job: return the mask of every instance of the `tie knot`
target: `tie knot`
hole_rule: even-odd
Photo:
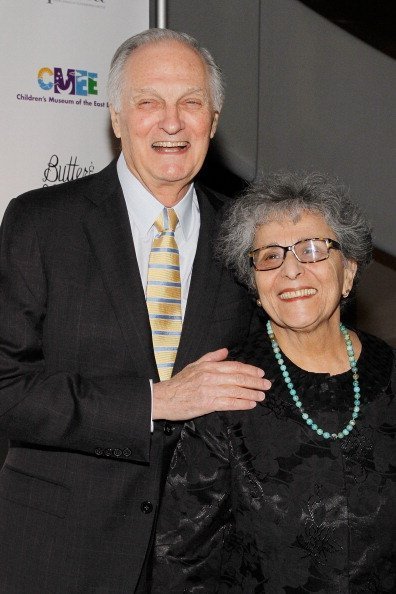
[[[174,232],[176,228],[178,221],[178,217],[175,211],[171,208],[164,208],[159,216],[154,223],[154,227],[155,226],[159,233],[163,233],[165,231],[169,231]]]

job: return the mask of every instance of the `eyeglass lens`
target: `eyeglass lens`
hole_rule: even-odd
[[[325,240],[315,239],[309,239],[298,242],[291,247],[298,260],[305,263],[317,262],[328,257],[328,248]],[[268,270],[280,267],[287,253],[287,249],[280,246],[271,246],[269,247],[263,248],[253,253],[253,262],[256,268],[260,270]]]

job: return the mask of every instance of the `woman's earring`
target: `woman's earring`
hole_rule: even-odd
[[[256,302],[258,306],[258,307],[262,307],[262,304],[259,298],[258,300],[257,298]]]
[[[350,292],[348,289],[347,292],[346,290],[343,294],[342,292],[342,296],[345,298],[348,297],[348,296]]]

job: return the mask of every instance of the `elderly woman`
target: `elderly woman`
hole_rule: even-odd
[[[186,423],[173,459],[159,521],[154,568],[153,592],[236,593],[242,594],[395,592],[395,461],[395,403],[391,380],[395,367],[393,350],[379,338],[345,327],[341,321],[341,305],[350,296],[357,279],[371,257],[371,233],[365,218],[343,190],[321,175],[278,174],[258,184],[233,205],[224,223],[219,252],[226,263],[256,295],[268,318],[260,331],[232,356],[263,368],[274,384],[265,401],[249,412],[213,414]]]

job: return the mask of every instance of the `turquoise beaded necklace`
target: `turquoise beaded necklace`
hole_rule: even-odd
[[[353,429],[360,411],[360,389],[358,379],[359,377],[352,343],[348,332],[344,325],[340,323],[340,329],[345,341],[350,365],[353,376],[354,407],[352,416],[345,427],[338,433],[330,433],[321,428],[313,421],[305,410],[299,396],[298,396],[284,362],[281,350],[275,338],[272,327],[271,322],[267,321],[267,332],[271,342],[272,348],[281,371],[284,380],[294,403],[300,413],[302,418],[309,427],[320,436],[326,439],[341,439],[347,436]]]

